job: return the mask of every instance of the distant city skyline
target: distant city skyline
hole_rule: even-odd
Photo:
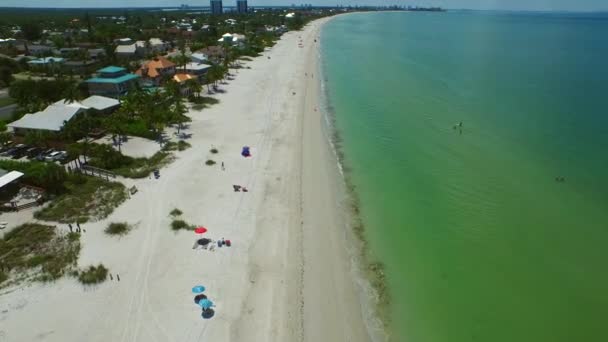
[[[391,5],[408,6],[437,6],[450,9],[510,10],[537,11],[608,11],[608,0],[582,0],[578,1],[568,0],[434,0],[407,1],[385,0],[315,0],[302,1],[278,0],[255,0],[249,2],[249,6],[287,6],[293,4],[310,4],[318,6],[355,5],[387,6]],[[0,7],[36,7],[71,8],[93,7],[97,8],[110,7],[134,7],[177,7],[183,4],[194,6],[209,6],[209,0],[132,0],[127,3],[122,0],[107,0],[103,2],[88,0],[1,0]],[[236,7],[237,0],[223,0],[224,7]]]

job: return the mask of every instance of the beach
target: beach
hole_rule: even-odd
[[[308,24],[302,31],[286,33],[276,45],[255,59],[241,62],[243,68],[232,70],[233,77],[214,96],[220,103],[200,111],[189,110],[192,121],[186,131],[191,148],[178,154],[175,161],[160,171],[160,179],[122,180],[128,187],[135,186],[140,190],[104,220],[83,225],[80,267],[103,263],[115,277],[99,285],[86,287],[68,276],[50,284],[32,283],[0,292],[0,341],[347,341],[368,341],[361,291],[356,280],[347,224],[340,202],[343,198],[336,162],[324,133],[319,70],[319,35],[322,25],[330,19],[321,19]],[[213,249],[192,248],[197,236],[189,231],[172,232],[170,211],[179,208],[185,222],[208,227],[207,238],[231,240],[232,246]],[[213,317],[204,319],[191,291],[194,285],[205,285],[205,294],[215,303]],[[126,222],[134,225],[133,231],[121,238],[108,236],[102,231],[111,222]],[[243,146],[250,146],[252,157],[244,158],[240,153]],[[233,184],[245,186],[249,192],[233,192]],[[210,158],[217,163],[211,166],[204,164]]]

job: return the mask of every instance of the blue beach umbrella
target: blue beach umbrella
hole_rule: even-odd
[[[213,303],[213,302],[207,299],[203,299],[199,301],[199,306],[200,304],[201,308],[205,310],[210,308],[215,305]]]
[[[192,292],[195,293],[201,293],[205,291],[205,287],[201,285],[197,285],[199,286],[195,286],[192,288]]]

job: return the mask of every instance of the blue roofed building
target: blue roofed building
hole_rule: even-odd
[[[126,94],[130,88],[134,87],[138,83],[140,76],[128,72],[125,68],[114,66],[109,66],[97,71],[97,76],[85,81],[87,83],[90,96],[91,95],[97,95],[117,98]]]

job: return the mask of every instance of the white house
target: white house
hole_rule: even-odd
[[[228,43],[234,45],[242,45],[246,39],[245,35],[235,33],[231,34],[232,33],[225,33],[219,40],[218,38],[218,42],[223,43]]]
[[[153,53],[164,53],[171,48],[169,43],[164,41],[159,38],[150,38],[148,42],[149,42],[149,46],[151,51],[148,51],[148,53],[152,52]]]
[[[198,52],[191,54],[191,58],[192,62],[197,63],[204,63],[208,61],[208,56],[203,53],[199,52]]]
[[[15,134],[22,135],[32,131],[38,131],[59,132],[65,124],[78,114],[89,109],[95,109],[102,112],[106,112],[115,108],[120,104],[118,100],[95,95],[80,102],[67,102],[63,100],[58,101],[50,105],[43,110],[35,113],[25,115],[20,119],[10,123],[6,126],[12,129]]]

